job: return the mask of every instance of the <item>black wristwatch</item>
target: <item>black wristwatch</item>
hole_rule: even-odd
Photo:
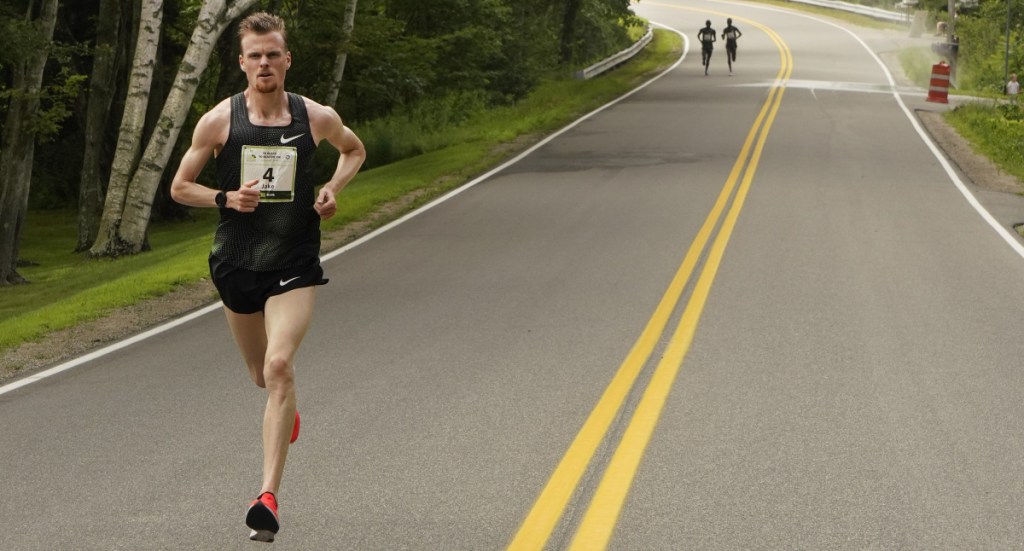
[[[215,197],[215,202],[218,207],[222,208],[226,208],[227,199],[226,192],[220,190]]]

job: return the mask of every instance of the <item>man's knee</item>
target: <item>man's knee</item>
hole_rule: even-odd
[[[263,375],[267,388],[273,388],[280,389],[283,387],[289,387],[293,386],[294,372],[290,358],[278,355],[271,355],[267,359],[263,368]]]

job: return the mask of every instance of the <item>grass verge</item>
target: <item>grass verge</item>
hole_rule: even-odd
[[[29,211],[19,257],[33,264],[18,269],[32,284],[0,288],[0,353],[55,331],[101,317],[113,310],[168,293],[177,286],[207,278],[207,258],[217,215],[213,210],[194,209],[194,221],[152,225],[150,232],[151,252],[115,260],[96,260],[71,252],[76,242],[77,221],[74,211]],[[458,141],[436,150],[361,173],[339,196],[339,213],[321,226],[327,233],[357,221],[369,228],[379,226],[466,182],[517,152],[527,143],[553,131],[622,94],[674,63],[683,47],[678,34],[658,30],[650,46],[630,62],[608,74],[590,81],[562,80],[547,82],[514,106],[482,111],[459,124]],[[401,208],[385,208],[400,202]]]
[[[996,104],[996,102],[981,101],[965,104],[943,114],[946,121],[973,146],[976,152],[987,157],[1001,169],[1019,179],[1024,181],[1024,152],[1019,144],[1024,143],[1024,109],[1019,105]]]
[[[917,86],[927,89],[930,84],[931,73],[932,67],[935,62],[935,55],[928,46],[902,49],[898,55],[898,59],[905,75]]]

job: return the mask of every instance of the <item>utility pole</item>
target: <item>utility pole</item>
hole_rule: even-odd
[[[1004,75],[1003,83],[1004,87],[1008,81],[1008,69],[1010,34],[1011,12],[1011,0],[1007,0],[1007,10],[1006,25],[1005,42]]]
[[[947,42],[950,52],[950,78],[951,84],[955,84],[958,52],[958,41],[956,38],[956,0],[948,0],[948,10],[949,18]]]

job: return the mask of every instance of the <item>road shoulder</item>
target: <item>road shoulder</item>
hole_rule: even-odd
[[[0,384],[82,355],[199,309],[217,301],[216,292],[208,279],[196,283],[182,286],[160,297],[149,299],[128,307],[118,309],[101,318],[51,333],[40,339],[0,353]],[[970,184],[979,189],[999,193],[996,200],[1013,197],[1011,201],[1024,201],[1021,195],[1024,187],[1020,181],[1002,171],[987,158],[974,152],[970,144],[945,122],[942,114],[947,108],[938,105],[933,109],[916,109],[915,114],[936,144],[959,170]],[[878,31],[872,33],[870,41],[901,87],[911,85],[900,69],[896,54],[901,47],[919,46],[922,39],[911,39],[896,31]],[[337,248],[372,230],[371,223],[355,223],[325,235],[324,252]],[[383,210],[403,210],[409,201],[401,199]],[[1003,220],[1010,227],[1018,221]],[[388,213],[374,214],[374,220]],[[1013,207],[1004,210],[1014,213]],[[1024,210],[1019,218],[1024,221]]]

